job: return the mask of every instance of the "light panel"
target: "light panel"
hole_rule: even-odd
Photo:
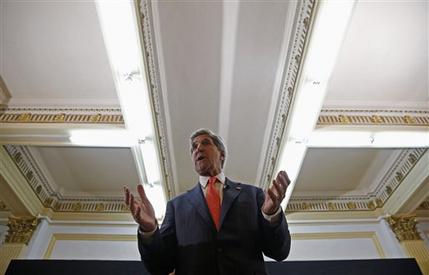
[[[332,73],[336,60],[355,2],[353,1],[319,1],[317,11],[306,54],[304,60],[295,95],[291,108],[293,108],[289,116],[280,153],[279,161],[277,162],[276,171],[283,170],[287,171],[291,180],[291,184],[287,190],[285,199],[282,204],[283,209],[285,209],[293,191],[295,182],[300,170],[307,148],[306,144],[315,126],[325,97],[327,84]]]

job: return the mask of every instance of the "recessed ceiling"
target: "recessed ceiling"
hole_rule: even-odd
[[[158,141],[163,153],[159,160],[165,167],[161,180],[175,182],[167,195],[175,196],[194,186],[198,180],[189,153],[189,135],[200,127],[212,129],[223,137],[228,147],[228,156],[225,169],[227,177],[262,187],[268,177],[263,170],[266,163],[272,164],[277,161],[280,136],[287,121],[289,108],[284,109],[286,98],[292,98],[300,61],[305,58],[304,45],[312,34],[306,31],[317,15],[313,1],[270,1],[266,2],[236,1],[142,1],[144,15],[139,18],[144,34],[142,46],[148,66],[152,109]],[[14,111],[9,121],[0,121],[0,138],[12,133],[27,137],[28,144],[8,140],[7,144],[20,145],[31,154],[54,190],[65,196],[82,197],[122,197],[122,185],[134,186],[139,180],[135,158],[130,148],[54,147],[53,136],[73,128],[97,129],[104,128],[127,128],[118,112],[119,102],[94,2],[54,1],[7,1],[0,5],[2,38],[0,45],[2,52],[0,74],[11,96],[8,106],[2,112]],[[429,115],[428,25],[429,3],[424,1],[410,2],[377,2],[357,1],[329,83],[323,109],[374,111],[378,113],[419,111],[425,117]],[[389,171],[398,155],[404,154],[404,161],[413,162],[413,150],[393,149],[324,148],[308,149],[292,197],[306,196],[310,198],[325,195],[343,196],[365,194],[376,188],[381,176]],[[82,106],[86,107],[85,119],[66,120]],[[35,108],[41,108],[49,118],[42,122],[33,120]],[[389,122],[374,126],[361,123],[360,128],[374,127],[390,130]],[[67,211],[83,209],[67,201],[61,206]],[[423,123],[400,128],[425,130],[429,124]],[[340,120],[326,127],[343,127],[346,122]],[[17,155],[10,154],[10,160],[19,163]],[[121,200],[114,206],[122,212]],[[114,112],[116,118],[102,120]],[[419,150],[418,157],[425,153]]]

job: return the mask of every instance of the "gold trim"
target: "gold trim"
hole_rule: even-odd
[[[416,228],[417,223],[416,216],[414,215],[405,215],[403,216],[391,216],[386,219],[395,235],[397,239],[401,242],[411,240],[422,240],[422,239]]]
[[[403,150],[391,167],[382,178],[378,185],[372,191],[362,195],[350,196],[343,195],[341,196],[320,196],[316,197],[306,196],[292,196],[285,211],[286,213],[301,212],[309,212],[352,211],[374,211],[379,208],[382,208],[387,200],[392,196],[394,192],[406,178],[410,172],[422,157],[429,149],[418,148],[416,149],[411,149]],[[426,207],[429,207],[429,202],[428,202]],[[426,206],[424,202],[422,205]]]
[[[292,240],[307,240],[340,239],[358,239],[362,238],[371,239],[375,247],[380,258],[386,258],[385,253],[376,233],[371,231],[363,231],[361,232],[328,232],[306,233],[295,233],[291,234]]]
[[[79,113],[67,113],[63,112],[57,113],[58,112],[47,113],[33,112],[15,113],[7,112],[1,113],[0,109],[0,123],[52,123],[56,124],[60,123],[71,124],[69,123],[78,124],[117,124],[124,125],[124,120],[122,114],[100,113],[95,114]]]
[[[263,190],[271,183],[271,179],[274,173],[275,165],[280,153],[281,141],[284,137],[286,124],[297,85],[298,80],[302,69],[302,64],[305,59],[309,39],[310,39],[315,19],[317,15],[319,5],[319,1],[311,0],[297,1],[297,9],[294,20],[295,26],[293,30],[294,35],[291,39],[292,43],[290,47],[290,54],[285,63],[284,70],[283,80],[281,84],[281,90],[278,97],[275,115],[273,125],[268,133],[270,137],[268,146],[263,154],[265,157],[260,177],[256,182],[260,182],[260,186]]]
[[[80,234],[58,233],[51,234],[52,235],[47,248],[44,254],[43,259],[50,259],[54,248],[57,241],[65,240],[68,241],[118,241],[122,242],[127,241],[133,241],[133,242],[137,241],[137,235],[113,234]]]
[[[4,242],[9,243],[28,244],[38,224],[37,218],[26,218],[16,217],[10,216],[8,223],[8,233]]]
[[[393,126],[391,125],[400,126],[422,126],[426,127],[429,126],[429,116],[416,116],[406,115],[402,116],[394,115],[354,115],[348,114],[326,115],[321,114],[319,117],[317,122],[317,126],[336,125],[386,125]]]

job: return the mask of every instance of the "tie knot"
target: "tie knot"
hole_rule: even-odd
[[[215,177],[210,177],[208,183],[210,185],[214,185],[217,181],[217,177],[213,176]]]

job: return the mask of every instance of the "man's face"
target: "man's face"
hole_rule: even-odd
[[[199,175],[206,176],[215,176],[221,172],[221,165],[223,158],[221,153],[213,142],[210,136],[206,134],[204,134],[194,138],[192,141],[192,158],[194,162],[195,170]]]

